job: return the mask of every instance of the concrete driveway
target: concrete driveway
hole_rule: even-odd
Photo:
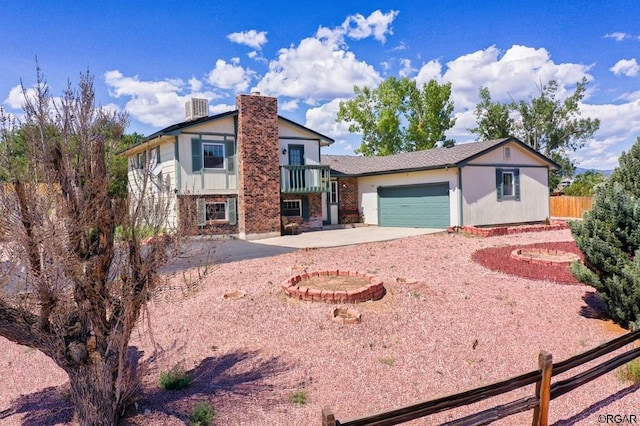
[[[409,228],[389,228],[373,226],[360,227],[317,231],[250,241],[231,239],[193,239],[184,245],[181,255],[160,269],[160,272],[165,273],[175,272],[195,267],[216,264],[226,263],[250,259],[271,257],[307,248],[323,248],[392,240],[406,237],[441,232],[445,231],[441,229]]]
[[[251,241],[252,244],[297,248],[297,249],[310,248],[318,248],[342,246],[373,242],[392,240],[412,236],[436,233],[446,231],[442,229],[420,228],[381,227],[375,226],[362,226],[359,227],[308,232],[297,235],[288,235],[277,237]]]

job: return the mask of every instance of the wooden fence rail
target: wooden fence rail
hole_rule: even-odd
[[[585,212],[591,209],[592,205],[592,197],[570,196],[560,195],[562,196],[550,196],[550,217],[576,218],[581,218]]]
[[[640,356],[640,348],[630,350],[570,378],[551,384],[551,376],[560,374],[624,347],[640,338],[640,330],[625,335],[556,364],[552,364],[552,354],[542,351],[539,356],[539,369],[510,379],[464,392],[356,419],[341,422],[337,420],[331,408],[325,406],[322,410],[322,426],[383,426],[394,425],[458,407],[464,406],[506,393],[525,386],[536,384],[535,395],[501,405],[442,424],[448,426],[474,426],[485,425],[516,413],[533,410],[533,426],[547,426],[550,401],[575,389],[623,365]]]

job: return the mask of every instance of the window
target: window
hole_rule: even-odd
[[[510,158],[510,147],[504,147],[504,158],[505,160],[509,160]]]
[[[514,173],[511,171],[503,171],[502,176],[503,183],[502,186],[503,190],[502,193],[504,198],[509,197],[513,197],[515,193],[514,189]]]
[[[211,203],[206,203],[205,216],[205,221],[223,221],[227,220],[226,211],[227,211],[225,202],[213,202]]]
[[[520,169],[504,169],[496,168],[496,185],[497,201],[502,201],[505,199],[509,199],[519,201],[520,199]]]
[[[218,143],[202,143],[203,157],[203,164],[205,169],[224,169],[224,161],[225,157],[224,150],[224,144]]]
[[[338,181],[333,179],[330,183],[330,204],[334,204],[338,203]]]
[[[282,215],[290,217],[295,216],[297,217],[302,216],[302,205],[301,200],[284,200],[282,208]]]
[[[139,153],[136,155],[135,162],[135,168],[138,169],[144,169],[146,166],[146,151]]]

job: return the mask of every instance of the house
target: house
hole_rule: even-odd
[[[322,155],[322,163],[331,167],[331,190],[329,208],[331,218],[337,217],[346,222],[360,220],[368,224],[387,226],[446,228],[450,226],[507,224],[541,222],[550,217],[549,202],[548,172],[560,166],[515,138],[478,142],[382,157],[367,157]]]
[[[149,203],[156,205],[160,199],[167,201],[168,209],[160,219],[168,229],[179,229],[192,233],[236,234],[240,239],[255,239],[281,235],[282,216],[286,216],[298,223],[301,230],[321,229],[327,219],[322,200],[329,189],[329,167],[320,163],[320,149],[335,142],[330,138],[278,115],[277,99],[256,93],[237,95],[236,110],[208,117],[208,100],[193,99],[186,103],[186,120],[158,131],[121,153],[129,159],[129,184],[132,197],[147,192]]]
[[[208,117],[208,100],[193,99],[186,103],[186,120],[156,132],[122,153],[129,158],[129,182],[131,195],[150,192],[149,204],[156,205],[159,198],[168,201],[168,209],[155,223],[161,219],[168,229],[180,229],[189,233],[208,233],[236,235],[243,240],[281,235],[284,229],[317,230],[326,225],[360,222],[373,225],[442,228],[467,225],[488,225],[541,222],[549,217],[548,171],[559,166],[514,137],[382,157],[320,155],[321,148],[334,143],[333,139],[278,115],[277,99],[255,93],[237,95],[236,110]]]

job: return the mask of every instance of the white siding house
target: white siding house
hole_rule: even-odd
[[[321,161],[330,165],[332,177],[337,179],[339,188],[346,189],[356,178],[357,186],[357,198],[338,205],[347,210],[358,209],[362,220],[371,225],[444,228],[451,226],[508,224],[541,222],[549,217],[548,171],[558,168],[557,164],[513,137],[497,140],[462,144],[447,148],[441,148],[382,157],[323,156]]]

